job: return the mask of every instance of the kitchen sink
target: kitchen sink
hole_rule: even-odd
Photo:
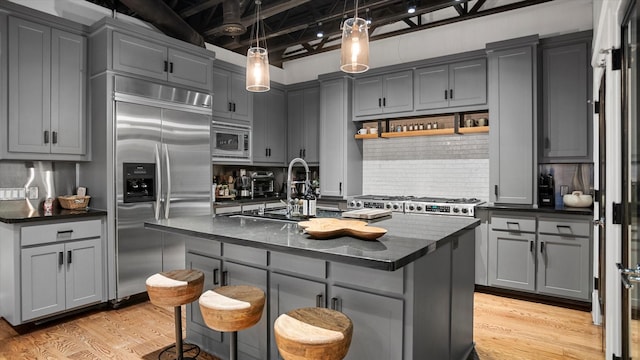
[[[297,216],[293,216],[289,218],[286,215],[286,208],[281,208],[279,209],[265,210],[263,213],[258,210],[253,210],[244,212],[240,214],[234,214],[229,216],[234,217],[257,218],[261,219],[285,222],[296,222],[308,220],[308,217]],[[338,210],[322,209],[317,209],[315,218],[342,218],[342,212]]]

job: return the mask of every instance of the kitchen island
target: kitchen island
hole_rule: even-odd
[[[278,359],[271,325],[278,315],[294,308],[308,306],[327,306],[341,311],[351,318],[354,324],[353,338],[347,359],[465,359],[473,348],[473,311],[475,228],[480,223],[476,218],[395,214],[374,224],[389,231],[375,242],[346,237],[315,241],[296,224],[241,216],[176,218],[145,223],[145,227],[187,236],[186,247],[187,267],[205,272],[205,289],[228,284],[246,284],[261,287],[267,294],[268,299],[263,317],[257,325],[238,334],[238,350],[242,359]],[[187,340],[222,358],[228,358],[228,336],[208,329],[202,320],[197,304],[187,306]]]

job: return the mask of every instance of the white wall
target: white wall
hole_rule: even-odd
[[[370,66],[373,68],[486,48],[486,43],[535,34],[545,37],[593,29],[592,0],[556,0],[554,1],[494,15],[487,16],[390,38],[370,42]],[[339,71],[340,51],[336,50],[287,62],[284,66],[286,84],[290,84],[315,79],[317,75]]]

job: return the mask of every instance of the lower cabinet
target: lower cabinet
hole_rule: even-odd
[[[345,359],[364,359],[395,360],[403,358],[403,336],[397,336],[403,333],[403,300],[351,289],[339,286],[331,286],[331,292],[330,307],[342,312],[353,321],[353,333],[350,347]]]
[[[222,263],[220,259],[187,252],[186,257],[186,267],[190,269],[202,271],[204,276],[203,292],[214,288],[220,286]],[[212,341],[220,343],[223,341],[222,334],[207,327],[202,316],[199,305],[197,301],[187,305],[186,310],[187,327],[189,332],[196,331],[201,334],[205,334]]]
[[[592,232],[590,218],[585,216],[556,215],[558,216],[532,215],[525,217],[505,217],[501,215],[490,217],[488,285],[569,299],[589,301],[591,296],[592,253],[591,246]]]

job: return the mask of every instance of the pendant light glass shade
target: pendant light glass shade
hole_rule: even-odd
[[[247,52],[246,77],[246,90],[252,92],[264,92],[270,90],[270,79],[269,70],[268,51],[266,47],[266,41],[264,41],[264,47],[260,47],[260,35],[264,35],[264,26],[261,26],[260,13],[261,0],[256,0],[256,24],[251,34],[251,46]],[[255,32],[255,47],[253,40],[253,35]]]
[[[264,92],[270,90],[270,83],[269,66],[267,49],[259,47],[249,47],[247,54],[246,77],[246,90],[253,92]]]
[[[341,56],[341,65],[340,69],[344,72],[351,73],[360,73],[369,70],[369,49],[368,26],[365,19],[355,17],[345,20],[342,33]]]

